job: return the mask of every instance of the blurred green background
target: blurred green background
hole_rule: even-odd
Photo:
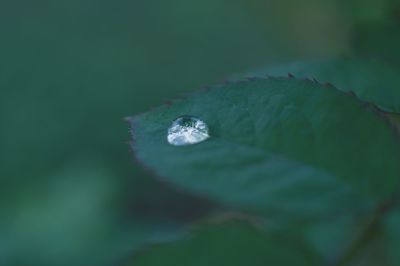
[[[115,265],[146,239],[173,238],[183,224],[198,219],[214,208],[212,204],[193,197],[155,180],[134,162],[128,144],[130,136],[124,117],[148,110],[182,94],[207,85],[223,81],[231,75],[266,65],[312,57],[331,57],[352,54],[354,41],[364,25],[373,25],[377,27],[383,23],[392,23],[391,17],[400,14],[398,1],[382,0],[270,0],[195,0],[189,1],[129,0],[1,0],[0,5],[0,254],[0,265]]]

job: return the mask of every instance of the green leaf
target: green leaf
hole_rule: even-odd
[[[187,190],[212,200],[249,211],[256,211],[274,219],[283,218],[286,222],[345,211],[370,207],[379,202],[391,198],[399,181],[400,169],[398,162],[400,155],[399,143],[395,133],[377,114],[342,92],[316,83],[291,79],[256,79],[251,81],[234,83],[215,87],[207,91],[199,92],[184,100],[179,100],[150,112],[131,118],[134,139],[133,148],[137,157],[144,165],[166,180]],[[192,115],[202,119],[210,126],[211,138],[203,143],[184,147],[175,147],[167,143],[167,129],[175,118],[182,115]]]
[[[400,135],[400,114],[394,113],[389,113],[391,114],[386,114],[386,116],[390,122]]]
[[[351,244],[362,234],[364,220],[359,215],[349,214],[332,217],[330,218],[311,225],[305,230],[302,236],[304,239],[311,247],[328,261],[334,261],[350,248]],[[294,230],[295,232],[300,230]]]
[[[400,255],[399,251],[400,245],[400,205],[396,209],[389,213],[387,217],[385,218],[383,226],[384,226],[384,232],[386,244],[386,248],[388,251],[388,256],[389,260],[393,266],[400,265]]]
[[[212,225],[204,225],[198,228],[185,238],[172,243],[150,247],[137,254],[127,265],[141,266],[142,265],[151,266],[161,265],[165,266],[172,265],[202,266],[207,265],[232,266],[237,265],[269,265],[292,266],[292,265],[305,266],[322,265],[320,258],[308,250],[303,242],[297,242],[293,240],[265,233],[253,226],[238,221]]]
[[[348,92],[352,92],[361,100],[367,102],[372,103],[384,111],[391,112],[400,112],[400,68],[375,60],[347,59],[333,59],[329,60],[318,60],[293,63],[264,69],[248,74],[250,76],[265,76],[266,74],[274,76],[286,76],[290,73],[297,77],[308,78],[314,78],[323,83],[331,83],[339,89]]]
[[[381,209],[381,211],[374,219],[363,235],[356,243],[347,255],[345,260],[341,261],[338,265],[370,266],[380,265],[381,266],[396,266],[400,265],[400,257],[398,252],[400,245],[400,231],[399,227],[400,221],[400,209],[393,204],[394,202],[390,202],[388,205]]]
[[[2,202],[0,225],[0,265],[55,265],[60,266],[81,265],[92,266],[114,265],[117,259],[125,256],[146,243],[158,242],[164,240],[174,239],[182,234],[185,228],[185,224],[205,216],[208,207],[198,200],[161,185],[153,184],[152,188],[147,187],[140,183],[142,189],[146,188],[147,196],[135,197],[117,201],[115,197],[123,192],[120,185],[116,184],[114,179],[118,179],[118,175],[112,172],[106,163],[97,162],[92,154],[87,154],[86,159],[78,158],[67,166],[54,173],[50,184],[39,183],[41,188],[25,188],[23,193],[14,195],[14,201]],[[153,195],[158,197],[147,197]]]
[[[393,63],[400,64],[400,53],[399,49],[400,45],[400,23],[399,19],[391,19],[378,24],[368,24],[359,26],[355,31],[353,39],[353,48],[355,53],[359,55],[377,58],[382,58],[388,61]]]

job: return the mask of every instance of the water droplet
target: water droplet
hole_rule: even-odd
[[[167,139],[170,144],[176,146],[181,146],[190,145],[202,142],[209,138],[209,129],[206,123],[198,118],[191,116],[181,116],[174,120],[171,126],[169,127]]]

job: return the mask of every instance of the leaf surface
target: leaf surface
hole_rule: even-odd
[[[346,92],[352,92],[362,101],[374,104],[383,111],[400,113],[400,68],[377,60],[347,59],[332,59],[330,60],[315,60],[299,62],[263,69],[247,74],[250,76],[263,76],[267,75],[278,76],[286,76],[290,73],[299,78],[305,78],[316,79],[320,82],[333,84],[337,88]]]
[[[316,83],[291,79],[256,79],[251,81],[234,83],[214,87],[207,91],[199,92],[185,99],[132,118],[133,148],[138,159],[162,178],[182,188],[211,200],[236,208],[259,212],[271,218],[283,218],[287,222],[297,218],[304,219],[370,207],[392,197],[400,175],[399,154],[399,142],[393,129],[373,111],[359,103],[356,99],[330,87],[324,87]],[[167,141],[167,130],[173,120],[181,115],[191,115],[201,118],[209,125],[211,138],[205,142],[183,147],[172,146]]]
[[[161,244],[157,246],[150,247],[137,254],[127,265],[142,266],[140,265],[153,266],[183,265],[192,266],[215,265],[225,266],[244,265],[272,265],[289,266],[293,265],[304,266],[322,265],[320,258],[308,250],[302,242],[289,241],[284,238],[268,234],[259,230],[251,225],[237,221],[222,224],[212,225],[204,225],[198,228],[185,238],[168,244]]]
[[[361,56],[368,57],[377,58],[381,58],[387,61],[395,64],[400,65],[400,53],[399,49],[400,45],[400,20],[395,18],[390,19],[385,21],[377,24],[368,24],[357,26],[354,33],[353,42],[353,49],[355,53]]]

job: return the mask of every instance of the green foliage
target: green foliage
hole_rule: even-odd
[[[375,203],[390,198],[398,182],[400,151],[399,143],[392,129],[371,110],[362,106],[353,98],[332,88],[327,88],[311,82],[291,79],[258,79],[252,81],[235,83],[210,89],[206,92],[197,93],[185,100],[178,100],[171,105],[136,117],[132,121],[135,141],[133,147],[137,156],[141,162],[169,181],[211,199],[234,205],[238,204],[265,212],[265,214],[278,213],[288,214],[292,217],[320,215],[348,208],[358,208],[359,200],[365,198]],[[173,147],[166,142],[166,130],[173,119],[184,114],[189,114],[205,119],[212,130],[212,138],[204,143],[186,148]],[[378,178],[382,173],[384,168],[385,182]],[[361,134],[368,130],[371,134]],[[350,200],[352,204],[344,203]]]
[[[375,235],[384,214],[379,210],[395,197],[400,175],[400,141],[397,133],[372,104],[366,106],[362,101],[375,102],[386,100],[398,101],[396,97],[388,98],[378,90],[378,82],[389,76],[396,81],[394,68],[383,68],[372,77],[367,76],[371,73],[370,65],[354,61],[332,61],[328,63],[299,64],[274,69],[276,74],[293,71],[296,75],[307,76],[308,68],[318,70],[316,76],[324,81],[329,78],[342,89],[340,90],[331,85],[324,86],[317,82],[292,78],[256,78],[213,87],[195,93],[186,98],[174,101],[170,104],[132,118],[133,146],[137,159],[161,178],[194,194],[220,204],[225,208],[234,209],[267,219],[279,234],[299,236],[328,262],[340,265],[355,262],[366,266],[365,261],[389,261],[389,253],[378,251],[389,242]],[[185,147],[174,147],[166,141],[167,129],[175,118],[188,113],[209,123],[211,138],[205,142]],[[183,253],[199,257],[190,251],[191,244],[171,244],[172,250],[180,246]],[[151,255],[152,263],[157,263],[159,252]],[[389,81],[388,91],[397,94]],[[360,71],[354,66],[365,67],[365,72]],[[361,80],[362,75],[372,81],[368,82]]]
[[[285,55],[287,50],[277,53],[281,42],[273,39],[263,25],[258,24],[255,17],[247,15],[243,7],[244,1],[208,0],[194,2],[154,0],[146,1],[100,0],[43,1],[36,3],[27,0],[15,1],[0,1],[0,129],[0,265],[26,266],[91,266],[112,265],[140,245],[149,241],[173,237],[186,224],[203,216],[210,208],[208,203],[155,180],[138,165],[133,165],[128,143],[130,137],[124,117],[147,109],[191,88],[214,82],[231,73]]]
[[[253,76],[262,77],[267,75],[278,76],[286,76],[290,74],[300,78],[304,78],[315,79],[322,83],[330,83],[342,91],[354,93],[360,100],[370,103],[372,103],[383,111],[400,113],[400,68],[393,65],[390,65],[378,60],[346,59],[333,59],[329,60],[318,60],[298,62],[285,65],[274,66],[248,74],[248,76]]]
[[[304,152],[312,137],[308,125],[297,134],[270,130],[276,137],[267,144],[276,150],[268,155],[276,162],[278,150],[283,152],[281,169],[290,163],[292,171],[299,165],[311,173],[323,172],[324,180],[317,180],[311,189],[309,180],[291,180],[286,167],[275,179],[239,180],[237,160],[266,157],[266,152],[222,140],[217,148],[229,144],[231,150],[220,154],[228,156],[227,173],[236,177],[230,185],[226,178],[211,187],[212,171],[206,173],[203,186],[194,187],[199,180],[165,178],[162,183],[138,163],[133,163],[128,143],[130,136],[123,118],[146,110],[191,89],[219,82],[234,73],[244,73],[253,67],[317,57],[327,58],[350,54],[383,58],[396,64],[400,62],[398,48],[398,0],[303,0],[198,0],[192,1],[170,0],[128,1],[124,0],[16,1],[0,1],[0,175],[0,265],[15,266],[104,266],[115,265],[153,243],[172,243],[184,233],[189,226],[215,214],[236,211],[261,223],[251,234],[270,235],[282,239],[296,239],[331,265],[355,246],[368,227],[374,208],[392,193],[390,183],[377,182],[372,173],[366,173],[365,184],[331,165],[326,169],[315,169],[317,165],[328,162],[307,157],[316,151]],[[383,101],[382,107],[397,108],[395,68],[371,61],[359,61],[353,68],[361,68],[361,73],[338,64],[363,82],[335,84],[333,75],[325,77],[339,88],[357,92],[358,88],[372,84],[382,90],[364,101],[375,102],[373,97]],[[386,131],[384,123],[367,109],[353,114],[371,118],[371,123],[360,135],[367,144],[358,152],[348,147],[339,163],[360,153],[351,172],[359,172],[361,160],[368,158],[364,171],[385,162],[392,150],[383,150],[392,141],[373,138],[376,130]],[[362,254],[377,254],[375,264],[383,265],[382,257],[397,258],[396,215],[390,210],[385,221],[381,220],[377,236],[366,242],[374,244],[360,249]],[[298,129],[307,123],[301,112],[294,116],[289,112],[291,120],[271,119],[274,124]],[[351,125],[341,133],[346,137],[333,141],[331,147],[335,161],[339,157],[334,144],[341,141],[344,146],[352,146],[356,125]],[[400,131],[400,114],[384,114]],[[289,154],[310,159],[310,165],[287,158]],[[212,140],[188,150],[212,147]],[[217,169],[218,154],[212,154],[216,160],[207,164]],[[305,141],[290,148],[299,137],[306,137]],[[167,159],[178,150],[168,147],[172,153],[162,153]],[[248,161],[244,170],[251,174],[252,163]],[[205,107],[218,114],[219,106]],[[269,257],[270,264],[274,264],[280,257]],[[385,174],[379,173],[379,180],[390,179]],[[346,112],[334,108],[341,118]],[[236,225],[230,231],[244,231]],[[289,183],[278,182],[281,175]],[[215,227],[217,231],[227,226],[222,224]],[[320,88],[319,84],[301,86]],[[274,191],[263,199],[262,193]],[[262,168],[256,168],[254,174],[259,174]],[[349,118],[341,124],[349,125]],[[371,163],[373,151],[376,160]],[[357,100],[347,99],[348,104]],[[212,134],[217,133],[213,124]],[[306,185],[298,190],[297,185]],[[362,69],[364,62],[368,69]],[[279,110],[279,96],[276,103]]]
[[[209,224],[200,226],[194,229],[191,235],[170,244],[162,244],[146,249],[138,253],[131,263],[125,265],[150,266],[166,266],[185,265],[189,266],[218,265],[222,266],[241,265],[271,265],[289,266],[293,265],[304,266],[313,266],[321,265],[322,262],[318,256],[312,253],[302,242],[295,239],[288,239],[268,233],[264,232],[251,225],[237,221],[215,224]]]
[[[398,251],[400,244],[400,208],[399,206],[389,213],[385,218],[383,222],[385,238],[384,238],[386,246],[385,247],[388,253],[390,265],[400,265],[400,255]]]
[[[400,19],[398,18],[372,25],[368,24],[359,26],[356,30],[356,33],[354,37],[353,45],[355,53],[367,57],[378,58],[382,58],[389,62],[391,62],[400,65],[400,53],[399,49],[400,45]]]

